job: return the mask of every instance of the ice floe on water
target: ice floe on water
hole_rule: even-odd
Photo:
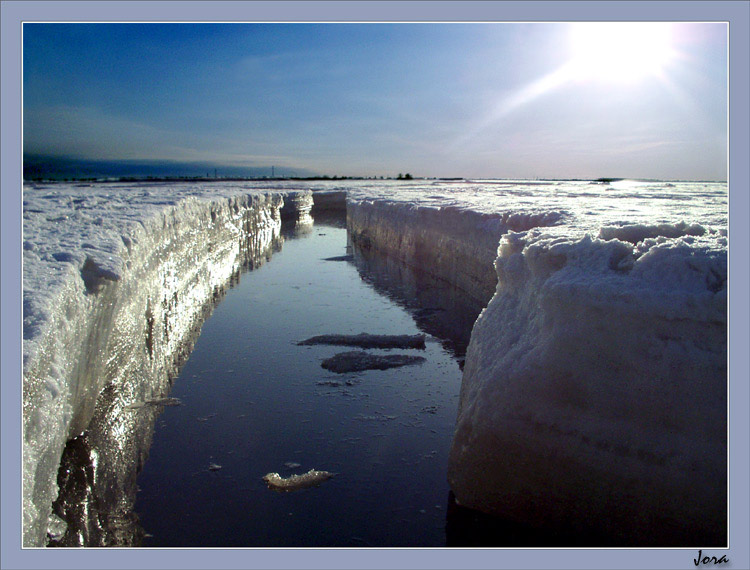
[[[377,335],[365,333],[361,333],[356,335],[343,335],[339,334],[321,335],[315,336],[296,343],[299,345],[313,345],[317,344],[332,345],[355,346],[365,349],[370,348],[379,348],[383,349],[392,348],[406,348],[425,349],[425,334],[411,335]]]
[[[298,475],[292,475],[286,478],[281,477],[278,473],[268,473],[263,478],[269,489],[280,492],[291,492],[318,486],[324,482],[334,477],[336,474],[326,471],[312,469],[305,473]]]
[[[351,351],[343,353],[339,353],[322,361],[321,366],[326,369],[339,374],[369,370],[382,370],[424,363],[426,359],[424,357],[400,354],[386,354],[384,355],[368,353],[364,351]]]

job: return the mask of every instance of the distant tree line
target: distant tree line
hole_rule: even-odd
[[[55,178],[42,176],[24,177],[25,181],[42,182],[130,182],[139,182],[170,181],[174,182],[185,181],[205,181],[212,180],[233,181],[278,180],[314,181],[323,180],[393,180],[393,177],[377,176],[320,175],[312,176],[288,176],[271,178],[267,176],[252,177],[246,176],[213,176],[209,173],[205,176],[156,176],[152,175],[142,176],[93,177],[88,176]],[[411,173],[399,173],[395,180],[413,180],[414,178]]]

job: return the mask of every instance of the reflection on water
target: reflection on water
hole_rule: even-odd
[[[136,441],[119,442],[109,450],[93,449],[88,432],[70,441],[60,473],[61,494],[54,510],[68,521],[68,530],[51,545],[187,546],[445,546],[448,489],[446,469],[460,386],[460,366],[473,321],[479,312],[451,288],[399,263],[348,247],[344,221],[317,219],[316,225],[285,231],[284,248],[274,254],[272,262],[242,275],[212,312],[169,394],[183,403],[175,407],[146,406],[137,411]],[[361,334],[429,334],[425,350],[370,350],[376,354],[406,354],[426,357],[423,365],[338,375],[321,368],[321,361],[350,348],[333,346],[296,346],[297,341],[320,334]],[[337,473],[319,487],[288,493],[269,492],[262,478],[273,471],[285,477],[314,469]],[[132,449],[122,456],[121,474],[108,480],[92,481],[99,452],[118,457],[122,449]]]
[[[58,470],[58,496],[53,505],[48,534],[50,546],[137,546],[143,536],[133,510],[136,493],[136,477],[148,455],[159,406],[133,407],[135,403],[167,396],[172,382],[192,350],[202,324],[230,286],[238,282],[241,271],[260,267],[282,245],[278,224],[257,209],[248,209],[239,222],[247,228],[248,237],[240,251],[226,242],[226,227],[219,216],[199,232],[180,232],[169,240],[170,247],[154,249],[132,267],[129,279],[115,285],[99,302],[105,308],[84,344],[87,354],[79,363],[82,369],[75,377],[81,378],[78,388],[93,392],[78,411],[79,421],[74,421],[73,439],[66,445]],[[197,265],[188,266],[197,251],[208,252]]]
[[[462,364],[468,345],[473,325],[483,307],[478,303],[447,282],[393,258],[380,255],[372,249],[361,248],[353,243],[352,248],[354,261],[362,280],[369,284],[380,294],[406,309],[412,316],[421,330],[439,339],[444,348],[452,353]]]
[[[321,361],[349,348],[325,345],[297,346],[298,341],[320,334],[414,334],[420,331],[411,314],[393,300],[400,294],[420,290],[416,280],[401,284],[389,264],[369,273],[366,267],[376,262],[355,252],[354,262],[325,260],[347,255],[345,228],[317,225],[308,236],[288,241],[270,264],[247,274],[214,311],[171,393],[183,401],[183,406],[165,409],[158,421],[150,456],[138,480],[139,490],[136,509],[147,535],[145,546],[440,546],[446,544],[447,458],[453,430],[461,375],[455,355],[434,338],[421,350],[371,350],[377,354],[410,354],[427,358],[421,366],[338,375],[321,368]],[[282,494],[268,490],[262,476],[275,471],[285,477],[314,469],[337,473],[318,488]],[[410,304],[409,309],[431,308],[436,315],[450,312],[431,293],[425,306]],[[392,299],[374,290],[391,291]]]

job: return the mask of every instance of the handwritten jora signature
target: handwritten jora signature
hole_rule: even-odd
[[[723,554],[719,559],[715,556],[703,556],[703,551],[699,550],[697,558],[693,559],[693,561],[696,567],[702,565],[707,565],[711,564],[715,565],[728,563],[729,559]]]

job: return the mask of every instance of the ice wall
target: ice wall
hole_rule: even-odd
[[[294,226],[310,226],[314,223],[311,213],[314,206],[313,196],[310,191],[290,190],[281,193],[283,200],[283,205],[280,211],[280,216],[283,222],[288,222]]]
[[[559,240],[539,232],[504,235],[496,262],[498,285],[496,294],[476,322],[467,354],[449,473],[450,484],[460,504],[535,526],[560,528],[609,540],[616,544],[721,546],[726,540],[727,423],[726,252],[711,239],[646,239],[633,245],[614,239]]]
[[[311,212],[313,216],[329,214],[336,214],[346,217],[346,202],[347,192],[344,190],[327,190],[321,189],[313,193],[314,204]]]
[[[554,211],[531,214],[507,213],[485,213],[451,205],[435,206],[411,202],[398,203],[388,199],[371,199],[367,197],[353,197],[347,204],[347,224],[351,239],[362,248],[373,248],[420,268],[426,269],[434,275],[443,276],[470,297],[483,305],[487,303],[495,288],[494,262],[500,237],[511,228],[519,230],[539,225],[553,225],[563,218],[564,214]]]
[[[531,527],[590,537],[592,545],[720,546],[726,544],[727,486],[727,257],[725,185],[677,184],[609,187],[581,184],[549,184],[530,195],[522,188],[504,187],[502,192],[484,194],[485,202],[455,206],[455,194],[443,189],[429,194],[429,206],[411,197],[355,192],[349,198],[349,226],[355,241],[394,256],[452,282],[489,303],[476,321],[467,354],[448,478],[459,504]]]
[[[310,192],[262,192],[229,185],[211,187],[150,185],[122,189],[113,185],[80,186],[32,185],[24,188],[23,542],[25,546],[44,546],[48,534],[65,532],[59,518],[51,515],[52,502],[58,497],[58,469],[67,440],[82,442],[74,448],[86,455],[85,481],[76,500],[87,510],[94,504],[100,509],[89,526],[76,530],[82,543],[97,544],[97,525],[118,528],[126,524],[135,494],[135,475],[147,452],[153,422],[144,421],[151,411],[131,406],[167,394],[169,383],[187,354],[214,299],[237,277],[241,268],[262,263],[280,243],[281,211],[285,201],[295,203],[297,212],[286,210],[291,220],[304,222],[312,205]]]

